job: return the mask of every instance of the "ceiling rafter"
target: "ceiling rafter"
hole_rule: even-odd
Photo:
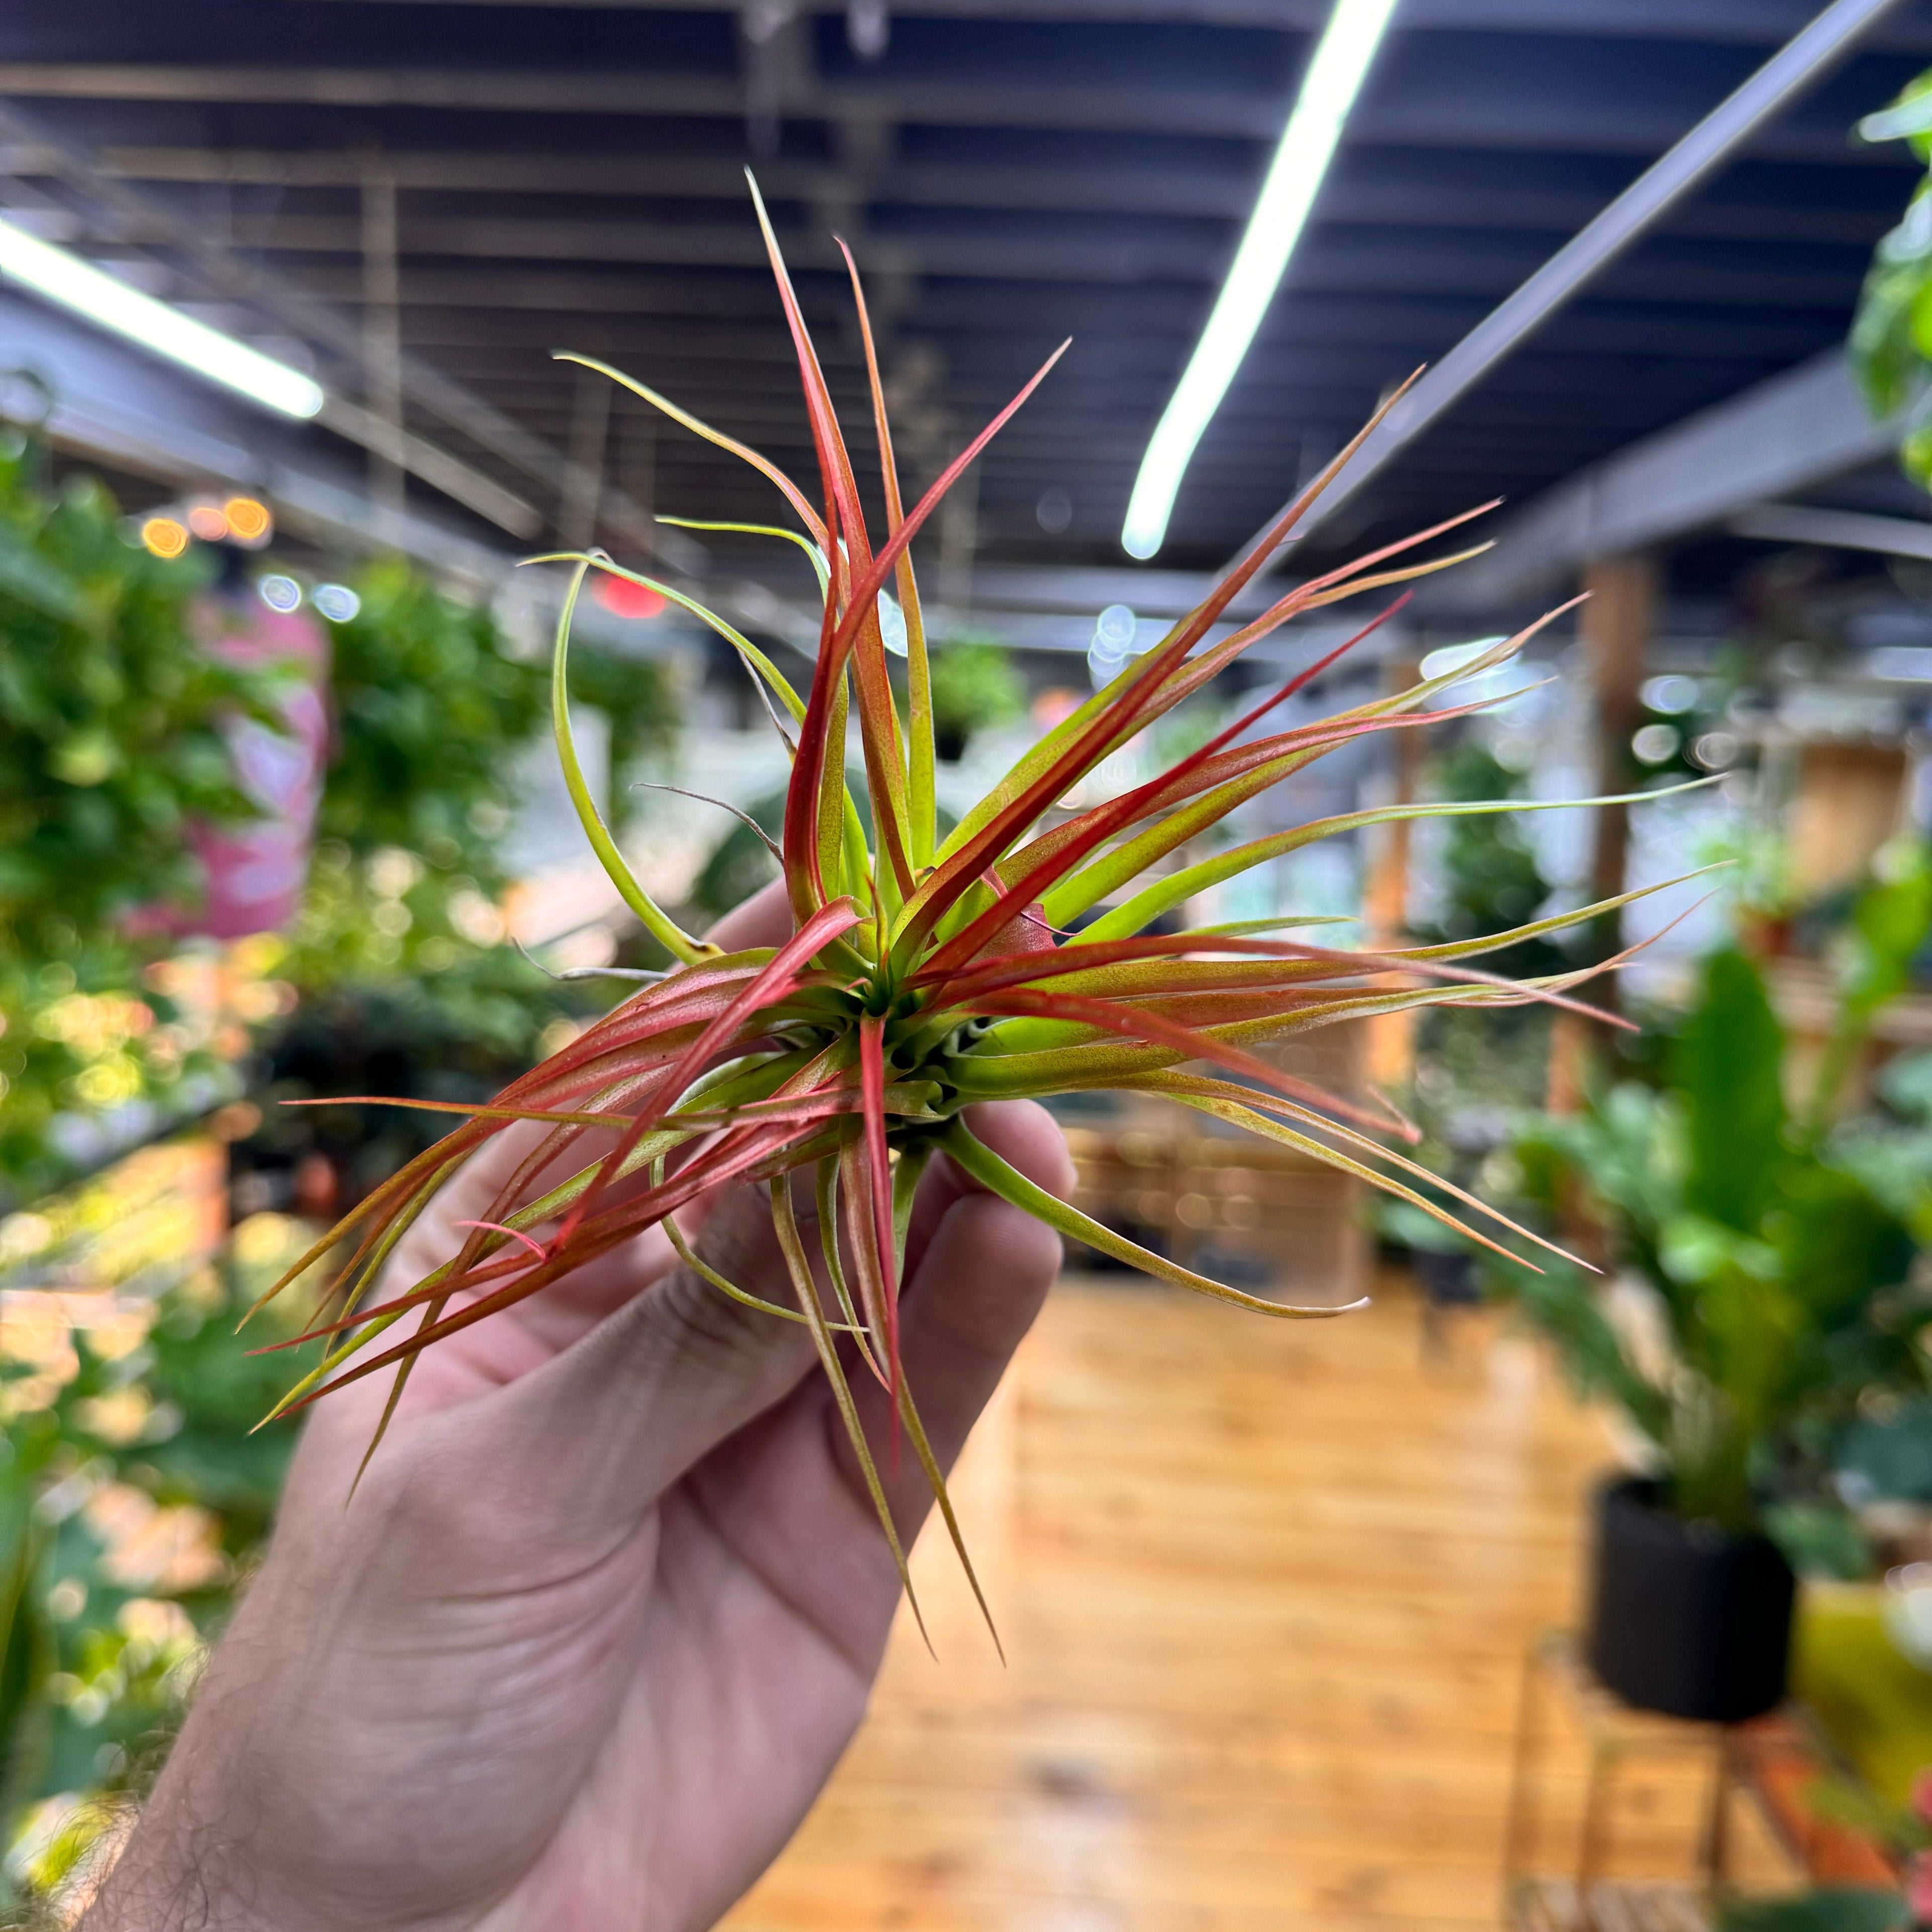
[[[753,156],[842,404],[864,415],[835,229],[857,249],[923,472],[1004,400],[1064,334],[1074,354],[977,466],[984,522],[995,544],[1048,542],[1033,513],[1042,490],[1064,489],[1075,508],[1070,542],[1108,559],[1134,460],[1195,334],[1290,99],[1302,45],[1330,0],[893,0],[890,44],[868,62],[847,48],[839,0],[793,0],[790,25],[755,57],[734,0],[289,0],[272,12],[187,9],[160,34],[133,0],[16,0],[0,34],[0,90],[28,95],[116,181],[270,284],[358,325],[361,183],[374,156],[398,188],[400,337],[413,366],[547,450],[568,440],[580,379],[545,359],[554,346],[598,353],[808,470],[784,331],[743,200],[742,161]],[[1445,351],[1797,26],[1820,0],[1403,0],[1394,38],[1358,112],[1294,267],[1178,506],[1177,561],[1213,562],[1401,376]],[[1361,518],[1441,514],[1498,487],[1532,495],[1568,470],[1790,366],[1840,335],[1869,250],[1910,190],[1905,164],[1847,135],[1932,52],[1932,0],[1916,0],[1888,19],[1864,54],[1670,220],[1374,490]],[[770,506],[728,458],[618,400],[616,469],[703,513]],[[31,198],[44,160],[0,126],[0,166]],[[236,286],[207,289],[209,320],[246,331],[261,322]],[[513,482],[514,464],[447,424],[450,451]],[[175,252],[130,220],[101,250]]]
[[[876,204],[892,207],[1208,218],[1233,222],[1245,218],[1254,184],[1246,175],[1144,166],[1058,170],[896,162],[873,191]],[[721,200],[740,208],[746,196],[742,164],[721,157],[385,151],[382,165],[401,190],[452,196],[567,196],[596,202],[635,197]],[[1553,188],[1519,179],[1490,186],[1474,203],[1466,184],[1343,179],[1330,187],[1323,206],[1325,222],[1381,226],[1514,230],[1567,236],[1594,214],[1604,197],[1587,189]],[[358,188],[368,160],[354,152],[132,148],[106,150],[98,163],[105,174],[154,184],[320,189]],[[1892,217],[1869,196],[1813,207],[1792,205],[1768,186],[1760,195],[1690,206],[1659,230],[1701,239],[1835,242],[1877,238]],[[778,159],[760,166],[760,184],[770,200],[813,202],[844,191],[850,177],[842,166]],[[25,150],[0,154],[0,172],[32,175],[38,158]]]
[[[87,100],[310,106],[352,110],[435,110],[514,115],[742,122],[745,88],[737,74],[664,68],[491,70],[415,67],[0,61],[0,94]],[[1279,134],[1284,104],[1265,79],[1241,88],[1180,82],[1135,87],[1102,80],[1076,88],[1006,76],[979,82],[891,77],[860,82],[800,75],[782,106],[786,117],[830,121],[867,117],[931,125],[1191,135],[1270,141]],[[1519,102],[1476,86],[1479,72],[1451,91],[1371,94],[1362,104],[1352,138],[1421,145],[1612,153],[1653,153],[1684,131],[1685,116],[1667,101],[1638,111],[1593,94],[1587,72],[1577,74],[1560,100]],[[1858,168],[1898,166],[1894,154],[1849,145],[1842,128],[1797,115],[1768,131],[1756,146],[1760,154]]]

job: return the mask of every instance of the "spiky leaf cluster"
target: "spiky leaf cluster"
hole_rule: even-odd
[[[1457,561],[1417,553],[1467,518],[1458,518],[1287,589],[1257,618],[1232,627],[1224,615],[1355,447],[1351,443],[1246,560],[1151,649],[1042,739],[943,837],[934,806],[932,684],[910,544],[962,472],[1042,380],[1059,352],[910,506],[903,500],[860,278],[851,281],[869,376],[884,528],[868,526],[856,466],[762,205],[758,209],[797,358],[819,466],[817,494],[632,377],[592,363],[679,423],[749,462],[778,489],[799,527],[771,530],[808,551],[824,590],[821,629],[809,688],[798,692],[752,641],[684,593],[596,554],[574,554],[554,662],[553,715],[563,770],[591,843],[628,906],[680,964],[512,1085],[369,1196],[301,1265],[349,1240],[332,1314],[310,1327],[330,1351],[280,1412],[364,1376],[394,1370],[394,1398],[424,1348],[531,1296],[652,1226],[721,1294],[809,1328],[896,1556],[898,1546],[850,1387],[853,1376],[876,1376],[958,1541],[944,1486],[900,1367],[898,1306],[904,1236],[920,1175],[942,1153],[985,1186],[1068,1235],[1186,1288],[1280,1318],[1334,1314],[1256,1298],[1149,1252],[1034,1185],[973,1134],[970,1104],[1105,1088],[1160,1096],[1342,1170],[1453,1223],[1444,1192],[1477,1217],[1501,1218],[1384,1144],[1389,1120],[1280,1071],[1264,1049],[1309,1029],[1430,1002],[1566,1001],[1570,977],[1510,982],[1464,963],[1604,908],[1478,938],[1382,952],[1332,950],[1290,937],[1292,919],[1156,932],[1155,922],[1211,886],[1319,839],[1409,815],[1520,809],[1520,801],[1376,808],[1318,820],[1159,871],[1242,805],[1339,746],[1466,715],[1441,700],[1452,683],[1508,662],[1528,633],[1497,644],[1469,666],[1315,722],[1271,729],[1268,720],[1348,648],[1329,652],[1151,779],[1082,812],[1059,805],[1105,760],[1294,618]],[[682,931],[633,877],[591,798],[570,736],[567,657],[574,602],[593,569],[650,584],[724,638],[755,679],[792,760],[778,854],[794,931],[782,946],[726,952]],[[518,1123],[536,1125],[527,1152],[454,1256],[416,1282],[376,1286],[400,1234],[476,1152]],[[794,1298],[783,1306],[727,1280],[689,1251],[675,1217],[726,1185],[766,1188]],[[889,673],[881,593],[903,614],[909,703],[902,722]],[[848,730],[856,721],[871,835],[847,778]],[[808,1186],[818,1204],[816,1254],[808,1253],[794,1193]],[[574,1168],[533,1199],[537,1176]]]

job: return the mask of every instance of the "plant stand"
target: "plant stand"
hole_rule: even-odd
[[[1601,1880],[1585,1893],[1568,1880],[1529,1880],[1512,1895],[1509,1923],[1514,1932],[1709,1932],[1712,1921],[1695,1888],[1671,1884],[1649,1885]]]
[[[1534,1639],[1528,1654],[1516,1732],[1504,1856],[1505,1923],[1515,1932],[1709,1932],[1711,1898],[1735,1886],[1779,1889],[1808,1882],[1894,1885],[1898,1876],[1874,1844],[1859,1834],[1814,1816],[1806,1792],[1822,1771],[1846,1774],[1802,1708],[1790,1706],[1745,1724],[1727,1726],[1662,1717],[1628,1707],[1594,1678],[1572,1634],[1552,1631]],[[1626,1803],[1636,1781],[1660,1777],[1675,1784],[1694,1822],[1679,1870],[1632,1874],[1616,1841],[1619,1810],[1644,1810]],[[1552,1789],[1559,1774],[1552,1762],[1558,1722],[1564,1721],[1582,1749],[1582,1789],[1567,1858],[1548,1860]]]

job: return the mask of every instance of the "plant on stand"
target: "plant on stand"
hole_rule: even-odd
[[[1540,1274],[1489,1267],[1488,1284],[1556,1342],[1582,1390],[1612,1399],[1648,1447],[1652,1474],[1612,1484],[1600,1497],[1589,1648],[1598,1674],[1634,1702],[1688,1716],[1742,1719],[1768,1707],[1783,1693],[1792,1594],[1791,1568],[1767,1530],[1822,1558],[1854,1534],[1829,1489],[1828,1444],[1869,1390],[1923,1390],[1932,1305],[1912,1270],[1932,1172],[1904,1172],[1892,1144],[1834,1123],[1848,1070],[1932,923],[1932,872],[1916,850],[1890,854],[1888,878],[1863,895],[1840,952],[1838,1018],[1808,1082],[1801,1082],[1760,968],[1742,952],[1722,950],[1703,963],[1695,1004],[1668,1045],[1661,1087],[1624,1083],[1594,1094],[1581,1114],[1532,1118],[1514,1142],[1524,1213],[1549,1228],[1576,1209],[1599,1225],[1624,1282],[1610,1295],[1579,1268],[1552,1261]]]

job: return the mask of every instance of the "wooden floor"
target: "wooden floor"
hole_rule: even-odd
[[[915,1562],[942,1659],[935,1665],[902,1618],[868,1723],[799,1839],[727,1924],[735,1932],[1424,1932],[1496,1927],[1508,1748],[1527,1635],[1570,1612],[1577,1571],[1581,1485],[1609,1455],[1601,1424],[1574,1408],[1548,1360],[1484,1315],[1466,1317],[1447,1360],[1423,1360],[1418,1306],[1400,1282],[1387,1283],[1371,1312],[1321,1324],[1276,1323],[1116,1276],[1061,1285],[961,1466],[957,1495],[1012,1661],[1000,1667],[938,1540],[923,1541]]]

